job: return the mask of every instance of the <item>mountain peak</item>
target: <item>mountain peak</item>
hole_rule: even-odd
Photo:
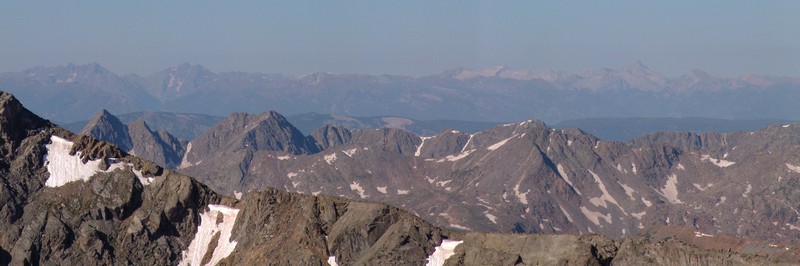
[[[106,110],[102,109],[96,113],[93,117],[81,131],[81,135],[93,136],[97,139],[117,144],[122,150],[129,151],[132,147],[132,143],[129,135],[127,126],[123,123],[115,116]]]
[[[627,65],[626,64],[625,70],[626,70],[633,73],[647,73],[652,71],[645,65],[640,61],[636,61],[631,63]]]
[[[0,144],[0,154],[5,155],[14,150],[19,144],[29,133],[29,131],[47,127],[53,125],[48,121],[34,114],[27,109],[11,94],[4,91],[0,91]]]

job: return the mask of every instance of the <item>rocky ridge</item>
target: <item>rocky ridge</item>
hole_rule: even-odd
[[[667,264],[697,258],[710,263],[746,264],[789,263],[798,261],[759,252],[728,252],[705,249],[674,240],[628,240],[617,242],[597,235],[573,236],[459,234],[438,228],[407,212],[382,204],[354,201],[337,197],[304,195],[270,189],[249,193],[239,200],[219,195],[190,177],[164,169],[152,163],[127,154],[109,143],[70,133],[32,114],[9,94],[0,91],[0,135],[2,158],[0,165],[0,230],[0,262],[12,264],[213,264],[234,265],[258,263],[289,265],[366,265],[385,264],[420,265],[436,257],[444,241],[455,241],[453,255],[441,257],[448,266],[479,263],[528,265],[554,262],[565,265],[636,264],[646,260]],[[552,249],[548,254],[531,246]],[[677,258],[673,254],[689,254]]]
[[[101,110],[90,120],[80,132],[81,135],[93,136],[97,139],[113,143],[126,152],[134,154],[168,168],[174,169],[181,161],[182,156],[186,149],[187,141],[175,137],[163,130],[153,131],[144,120],[139,120],[133,121],[128,124],[124,124],[115,116],[105,110]]]
[[[776,125],[758,131],[730,133],[659,133],[645,136],[626,143],[601,140],[577,129],[556,130],[539,121],[530,120],[501,126],[474,134],[451,131],[423,137],[398,129],[374,129],[349,131],[349,136],[316,153],[289,153],[273,150],[261,150],[250,153],[246,165],[234,180],[226,170],[221,175],[214,170],[243,166],[237,159],[221,160],[186,167],[179,170],[197,177],[219,191],[231,195],[271,187],[315,195],[331,195],[384,202],[407,209],[439,226],[471,230],[559,234],[598,233],[616,238],[633,235],[648,228],[666,225],[686,227],[708,235],[726,234],[778,244],[795,242],[800,236],[800,194],[793,192],[800,177],[799,124]]]

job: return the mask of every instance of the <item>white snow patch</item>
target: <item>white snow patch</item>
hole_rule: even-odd
[[[718,166],[719,167],[727,167],[732,165],[736,163],[735,162],[726,160],[724,159],[718,159],[714,158],[709,155],[701,155],[701,161],[708,161]]]
[[[444,239],[440,245],[435,247],[434,253],[430,255],[427,259],[426,266],[442,266],[448,258],[455,254],[455,248],[460,244],[464,242],[462,241],[450,240]]]
[[[152,183],[155,179],[155,177],[151,176],[144,176],[142,172],[142,171],[134,169],[132,164],[129,164],[130,167],[135,176],[136,176],[142,185],[146,186]]]
[[[337,158],[336,153],[332,153],[330,154],[324,155],[324,160],[325,160],[327,164],[331,165],[335,162]]]
[[[699,190],[704,191],[711,187],[713,187],[713,184],[711,183],[709,183],[704,186],[701,185],[696,183],[693,183],[693,186],[697,188]]]
[[[741,195],[745,198],[747,198],[749,193],[752,191],[752,185],[748,183],[747,182],[747,186],[745,192]]]
[[[207,252],[212,238],[215,234],[220,233],[217,243],[213,247],[212,257],[206,265],[215,265],[221,260],[231,254],[235,249],[237,242],[231,240],[231,233],[237,217],[239,209],[237,209],[222,205],[213,205],[208,205],[209,211],[200,214],[201,220],[194,237],[187,250],[182,253],[182,259],[179,265],[201,265],[203,258]],[[220,215],[222,216],[222,222],[217,222]]]
[[[800,166],[796,166],[791,164],[786,163],[785,165],[786,165],[788,169],[794,172],[799,173],[800,173]]]
[[[635,164],[636,163],[632,163],[632,172],[635,174],[637,174],[637,168]]]
[[[641,220],[642,218],[646,213],[646,211],[643,211],[639,213],[631,213],[631,216],[635,217],[637,219]]]
[[[788,124],[784,125],[781,127],[786,128],[790,127],[790,124]]]
[[[419,157],[421,154],[421,150],[423,146],[424,145],[426,140],[431,138],[433,137],[421,137],[421,142],[419,146],[417,148],[414,156],[417,157]]]
[[[243,193],[242,192],[234,191],[234,195],[237,200],[241,200],[241,199],[243,195]]]
[[[648,207],[652,206],[652,203],[644,198],[643,196],[641,199],[643,203],[644,203],[646,207]]]
[[[446,181],[442,181],[436,182],[436,186],[444,187],[445,186],[453,180],[448,180]]]
[[[288,178],[292,178],[298,176],[298,173],[294,172],[291,172],[287,173],[287,176]]]
[[[568,147],[569,146],[571,146],[573,142],[572,140],[567,140]]]
[[[457,224],[450,224],[450,227],[463,230],[470,230],[470,228],[468,228],[468,227]]]
[[[286,155],[282,156],[278,156],[277,159],[280,160],[287,160],[291,159],[291,157]]]
[[[97,173],[108,172],[123,168],[126,165],[123,163],[113,163],[109,165],[108,169],[104,171],[100,169],[101,159],[88,161],[84,164],[81,160],[81,153],[78,152],[74,155],[68,155],[74,143],[57,136],[51,136],[51,143],[46,145],[47,151],[44,158],[46,167],[50,175],[45,184],[48,187],[59,187],[71,182],[83,180],[88,181],[90,177]]]
[[[383,186],[385,187],[376,187],[376,188],[379,192],[384,194],[388,193],[387,190],[387,186]]]
[[[696,232],[698,231],[694,232],[695,233],[695,237],[713,237],[713,235],[707,234],[700,232]]]
[[[621,173],[627,173],[627,170],[623,169],[621,165],[622,164],[617,164],[615,167],[616,170]]]
[[[611,224],[612,217],[610,213],[606,215],[603,215],[602,213],[594,211],[588,210],[585,206],[581,206],[580,209],[583,214],[592,222],[596,225],[600,226],[599,219],[602,218],[607,222],[605,223]]]
[[[181,169],[189,167],[195,165],[188,161],[188,155],[190,152],[192,148],[192,144],[190,141],[187,145],[187,147],[186,152],[185,152],[181,163],[178,167],[178,169]]]
[[[462,152],[466,151],[467,148],[470,144],[475,134],[470,134],[468,140],[462,148],[460,152]]]
[[[496,220],[497,218],[496,216],[491,214],[487,212],[486,214],[485,212],[485,215],[492,223],[497,224]]]
[[[343,153],[349,157],[351,157],[355,154],[357,150],[356,148],[351,148],[353,149],[350,149],[342,151]]]
[[[513,136],[508,138],[500,141],[486,148],[489,149],[487,150],[493,151],[498,149],[504,145],[511,139],[515,137],[517,137],[517,135],[515,135]]]
[[[661,193],[670,203],[675,204],[682,204],[682,202],[678,198],[677,181],[677,177],[674,173],[668,177],[668,178],[666,182],[665,187],[661,189]]]
[[[557,169],[559,173],[559,174],[565,182],[573,188],[578,195],[582,195],[578,189],[573,185],[561,164],[557,164]]]
[[[625,193],[629,196],[631,200],[635,200],[635,198],[633,195],[633,194],[635,191],[634,189],[618,181],[617,183],[622,186],[625,191]]]
[[[365,191],[358,182],[354,181],[353,182],[353,183],[349,185],[350,189],[357,192],[359,194],[360,198],[365,198],[369,197],[369,196],[365,194]]]
[[[397,192],[398,195],[404,195],[409,194],[410,190],[404,190],[398,189]]]
[[[680,163],[679,162],[676,168],[681,170],[685,170],[685,167]]]
[[[526,190],[526,192],[525,193],[521,193],[519,189],[520,189],[520,183],[517,183],[514,188],[515,194],[518,200],[522,203],[526,205],[528,204],[527,197],[527,195],[530,191],[530,189]]]
[[[462,159],[468,156],[473,152],[476,150],[474,149],[472,149],[465,152],[461,152],[460,154],[456,155],[449,155],[444,158],[437,161],[438,162],[451,161],[457,161]]]
[[[336,257],[334,256],[329,256],[327,261],[330,266],[338,266],[338,263],[336,261]]]
[[[601,197],[594,197],[589,199],[590,203],[591,203],[595,206],[602,206],[603,208],[607,208],[606,202],[611,203],[617,206],[621,211],[626,212],[611,195],[607,190],[604,184],[598,175],[589,169],[588,171],[593,177],[595,181],[598,185],[602,193]]]
[[[573,221],[573,220],[570,214],[560,205],[559,204],[559,208],[560,208],[562,212],[570,223],[574,222]]]

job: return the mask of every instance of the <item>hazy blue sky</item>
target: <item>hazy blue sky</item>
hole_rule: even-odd
[[[702,69],[716,75],[733,76],[746,73],[800,76],[800,1],[638,1],[312,1],[4,1],[0,7],[0,71],[17,71],[33,66],[97,62],[120,74],[131,73],[146,74],[185,62],[205,65],[213,71],[239,71],[294,74],[317,72],[424,75],[458,67],[480,68],[503,64],[516,69],[563,70],[575,73],[602,67],[619,68],[638,59],[655,70],[674,77],[693,69]]]

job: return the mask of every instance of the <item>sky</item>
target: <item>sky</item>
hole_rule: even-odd
[[[237,71],[299,75],[317,72],[412,75],[423,76],[461,67],[477,69],[503,64],[513,69],[556,70],[578,73],[603,67],[620,68],[639,60],[655,71],[671,76],[678,76],[694,69],[701,69],[715,75],[731,77],[746,74],[800,76],[800,1],[460,1],[83,1],[4,1],[0,9],[0,72],[19,71],[35,66],[51,66],[96,62],[119,74],[135,73],[145,75],[183,63],[201,64],[216,72]]]

